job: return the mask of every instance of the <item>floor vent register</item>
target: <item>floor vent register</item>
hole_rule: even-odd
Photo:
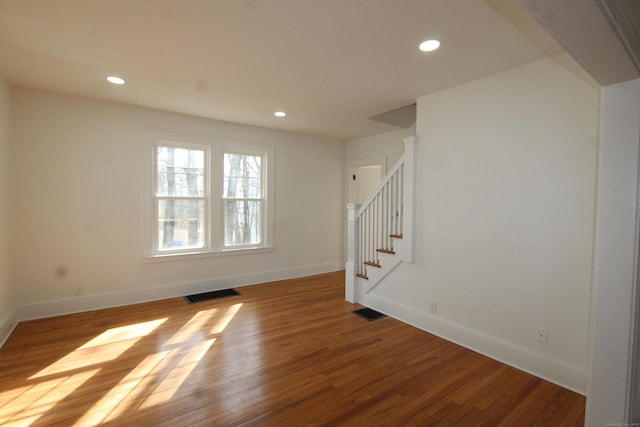
[[[217,299],[234,296],[240,295],[241,294],[234,289],[227,289],[223,290],[213,291],[196,294],[189,295],[184,297],[189,304]]]

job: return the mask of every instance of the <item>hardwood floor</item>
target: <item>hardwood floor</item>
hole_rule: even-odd
[[[584,397],[443,340],[388,317],[369,322],[350,313],[357,307],[344,301],[344,272],[340,272],[237,289],[243,295],[189,305],[181,298],[20,323],[0,352],[0,425],[215,426],[310,426],[582,426],[584,421]]]

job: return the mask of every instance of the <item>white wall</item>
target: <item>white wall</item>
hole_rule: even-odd
[[[0,77],[0,347],[14,326],[14,305],[10,269],[10,252],[11,248],[10,237],[10,159],[11,155],[10,144],[10,88],[4,80]]]
[[[102,102],[23,89],[14,89],[12,100],[13,161],[14,269],[19,318],[39,317],[61,312],[83,310],[99,306],[116,305],[200,291],[338,270],[342,268],[344,147],[340,141],[210,120],[112,103]],[[275,146],[275,250],[267,253],[210,258],[190,261],[146,262],[141,261],[142,250],[144,145],[146,128],[206,137],[210,136]],[[60,266],[67,270],[63,278],[58,274]]]
[[[637,298],[637,273],[634,274],[637,264],[638,224],[638,181],[640,145],[640,79],[602,88],[602,94],[596,242],[592,314],[593,320],[593,332],[586,419],[586,426],[623,425],[625,419],[628,388],[631,375],[630,357],[633,305]]]
[[[404,152],[404,145],[402,141],[404,137],[415,135],[415,126],[410,127],[412,128],[388,132],[377,135],[349,140],[345,144],[345,158],[347,162],[374,157],[385,157],[387,162],[387,168],[391,168]]]
[[[583,393],[586,386],[586,376],[593,241],[598,124],[599,91],[549,58],[418,99],[418,165],[417,260],[414,265],[402,264],[364,299],[368,304],[415,325]],[[536,343],[537,327],[548,329],[548,344]],[[437,314],[429,313],[429,301],[437,304]]]

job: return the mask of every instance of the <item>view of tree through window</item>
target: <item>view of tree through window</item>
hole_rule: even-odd
[[[250,245],[260,244],[262,239],[263,186],[262,179],[262,156],[232,153],[224,153],[223,187],[225,246]]]
[[[205,173],[205,152],[201,150],[167,146],[157,146],[156,195],[158,250],[188,249],[203,248],[205,244],[205,212],[206,208]]]
[[[150,134],[149,142],[148,185],[145,193],[145,232],[145,250],[151,258],[157,256],[167,261],[172,256],[192,255],[196,257],[204,257],[235,253],[269,250],[272,246],[272,204],[268,198],[272,191],[272,169],[269,165],[273,156],[272,147],[257,144],[189,136]]]

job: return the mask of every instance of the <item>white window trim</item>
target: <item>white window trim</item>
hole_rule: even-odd
[[[273,241],[274,204],[273,195],[274,175],[273,171],[274,157],[274,148],[271,146],[212,137],[204,137],[152,130],[147,130],[144,148],[144,165],[142,223],[142,253],[141,257],[144,262],[161,262],[270,252],[274,250]],[[157,235],[154,221],[156,217],[155,188],[156,146],[163,144],[196,149],[205,149],[207,174],[206,193],[205,200],[209,200],[209,206],[206,206],[206,226],[208,231],[205,236],[205,248],[157,251]],[[223,187],[223,153],[231,153],[259,155],[263,157],[264,198],[262,233],[262,243],[258,245],[242,245],[224,246],[224,233],[222,188]]]
[[[209,145],[189,143],[168,140],[165,138],[153,140],[152,157],[151,187],[153,210],[153,225],[152,229],[153,243],[152,251],[154,256],[168,256],[176,254],[182,254],[206,252],[210,251],[211,220],[209,212],[211,208],[211,169],[210,163],[211,154]],[[204,197],[161,197],[157,196],[157,154],[157,147],[166,146],[186,149],[203,151],[205,156],[204,163],[205,172],[204,177]],[[159,251],[158,230],[158,220],[159,216],[157,200],[161,198],[172,199],[191,199],[204,200],[204,206],[205,212],[204,219],[204,223],[205,234],[202,248],[188,248]]]
[[[269,160],[269,153],[262,150],[249,149],[245,146],[236,144],[225,144],[222,148],[222,152],[220,156],[220,163],[221,177],[223,174],[223,160],[225,154],[236,154],[252,156],[258,156],[262,157],[261,172],[262,199],[254,199],[248,198],[243,200],[253,200],[262,201],[261,229],[262,233],[262,242],[259,244],[250,244],[226,245],[224,241],[224,236],[222,236],[222,243],[223,250],[238,250],[264,247],[265,243],[270,241],[271,231],[268,226],[271,213],[267,211],[268,199],[271,193],[268,188],[269,184],[272,180],[268,179],[267,172]],[[222,197],[223,188],[222,187],[223,183],[221,181],[220,192],[220,209],[220,213],[223,217],[221,219],[224,228],[224,202],[231,199]]]

